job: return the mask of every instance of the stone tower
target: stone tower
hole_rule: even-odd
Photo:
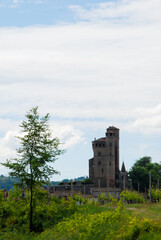
[[[94,185],[94,187],[100,187],[105,188],[103,187],[110,188],[119,187],[119,129],[115,127],[111,126],[107,129],[105,136],[105,137],[97,139],[96,141],[96,139],[92,142],[92,146],[94,154],[93,158],[89,160],[89,178],[93,181]]]

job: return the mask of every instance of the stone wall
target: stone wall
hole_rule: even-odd
[[[84,185],[82,184],[78,185],[70,184],[71,185],[67,184],[66,185],[52,186],[49,188],[49,193],[56,196],[66,196],[71,195],[75,192],[76,193],[80,193],[86,195],[90,195],[91,193],[91,189],[93,186],[92,184],[88,184]]]
[[[121,190],[120,188],[91,188],[91,190],[92,196],[97,197],[101,194],[104,193],[105,193],[106,196],[109,194],[113,196],[114,198],[118,198],[119,200],[120,196]]]

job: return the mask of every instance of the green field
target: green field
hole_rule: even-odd
[[[78,212],[71,218],[60,223],[50,230],[48,230],[43,233],[36,238],[41,240],[46,239],[57,240],[55,239],[68,240],[66,239],[74,240],[78,239],[95,240],[99,239],[100,240],[124,240],[122,239],[131,240],[136,240],[134,239],[143,240],[156,240],[161,239],[161,204],[153,204],[149,206],[148,204],[140,205],[136,204],[129,207],[129,206],[117,208],[116,209],[110,206],[80,206]]]
[[[0,235],[0,239],[7,240],[7,239],[18,240],[42,240],[46,239],[51,240],[136,240],[134,239],[143,240],[157,240],[161,239],[161,203],[153,204],[139,204],[127,205],[124,207],[122,203],[117,207],[115,207],[110,204],[107,204],[103,206],[83,205],[78,207],[76,212],[70,216],[65,218],[58,223],[41,233],[37,234],[24,233],[20,231],[15,230],[11,231],[1,232]]]
[[[132,213],[145,218],[151,219],[160,223],[161,225],[161,203],[155,203],[151,204],[135,204],[127,206],[126,207],[127,210],[132,211]]]
[[[99,203],[98,201],[85,198],[79,194],[74,194],[73,196],[66,198],[58,198],[50,196],[45,191],[39,190],[36,193],[34,201],[34,211],[33,220],[35,232],[30,234],[29,229],[29,198],[26,191],[26,197],[21,196],[21,189],[14,190],[16,191],[11,191],[8,199],[4,199],[3,192],[0,192],[0,240],[82,240],[161,240],[161,203],[148,204],[141,200],[140,195],[136,200],[136,193],[135,196],[135,201],[143,202],[144,203],[129,204],[125,204],[125,197],[119,201],[108,194],[108,199],[102,193],[100,196]],[[125,194],[129,196],[129,191]]]

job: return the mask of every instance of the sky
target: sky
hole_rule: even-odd
[[[61,140],[61,147],[67,150],[53,165],[60,175],[54,175],[52,180],[72,179],[81,176],[88,176],[88,161],[93,155],[91,142],[96,138],[104,137],[106,130],[109,126],[114,126],[120,129],[120,168],[123,160],[128,171],[136,160],[144,156],[151,156],[153,162],[161,162],[161,156],[161,55],[161,0],[111,0],[107,1],[95,0],[0,0],[0,101],[1,105],[0,118],[0,150],[1,162],[5,162],[6,160],[15,156],[19,143],[15,136],[19,135],[21,130],[19,126],[24,119],[27,112],[34,106],[38,106],[41,117],[49,112],[51,117],[49,123],[54,135]],[[8,169],[0,165],[0,174],[8,176]]]

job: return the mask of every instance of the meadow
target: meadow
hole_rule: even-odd
[[[119,201],[109,196],[109,201],[103,201],[103,195],[99,201],[92,201],[79,195],[75,195],[66,199],[50,198],[44,192],[39,192],[42,198],[35,199],[35,213],[34,217],[36,226],[38,231],[33,233],[28,232],[27,198],[17,200],[14,192],[12,196],[12,200],[4,201],[1,200],[3,207],[3,211],[1,207],[0,223],[1,227],[0,234],[0,239],[7,240],[7,239],[16,240],[42,240],[46,239],[51,240],[137,240],[157,240],[161,239],[161,203],[145,203],[126,204],[124,197]]]

